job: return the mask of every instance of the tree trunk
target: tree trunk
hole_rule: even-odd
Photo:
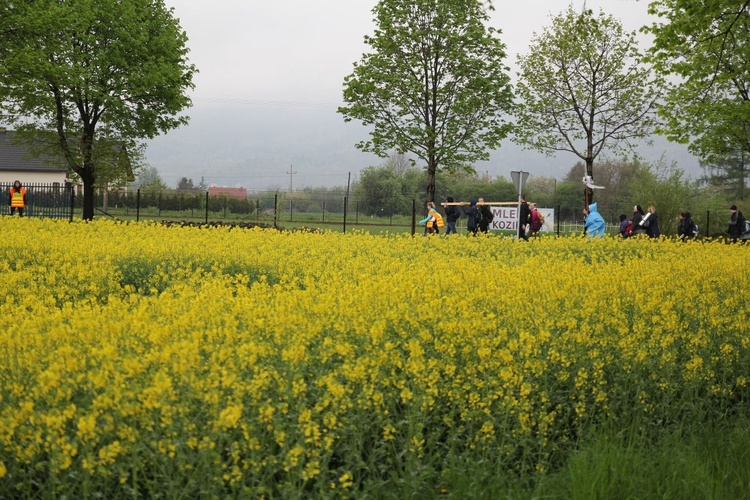
[[[426,197],[426,202],[434,202],[436,188],[435,183],[435,173],[434,169],[428,168],[428,177]]]
[[[84,169],[80,174],[81,179],[83,183],[83,215],[81,219],[91,221],[94,217],[94,189],[95,177],[88,169]]]
[[[747,171],[748,171],[745,159],[746,159],[745,152],[741,150],[740,155],[740,183],[739,190],[740,200],[744,201],[746,183]]]
[[[594,194],[594,190],[584,185],[584,208],[588,209],[588,207],[593,201]],[[593,178],[593,158],[590,156],[586,158],[586,175],[589,177],[592,184],[594,183]]]
[[[427,193],[426,202],[435,202],[435,192],[436,190],[435,181],[437,166],[437,162],[434,156],[430,155],[428,159],[427,176]]]

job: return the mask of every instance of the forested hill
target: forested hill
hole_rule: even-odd
[[[350,171],[354,178],[363,167],[383,164],[384,160],[356,149],[355,143],[366,138],[367,129],[358,123],[345,123],[332,104],[327,106],[299,103],[275,104],[199,103],[190,111],[191,121],[189,125],[149,142],[146,159],[152,167],[156,167],[167,185],[172,186],[183,176],[195,179],[205,178],[206,182],[219,185],[247,187],[253,189],[288,187],[291,177],[295,187],[345,185]],[[501,148],[493,153],[490,161],[474,165],[480,173],[508,177],[511,170],[520,170],[561,179],[578,160],[573,154],[564,152],[550,158],[533,151],[526,151],[506,139]],[[684,145],[670,143],[661,137],[655,137],[653,147],[644,145],[638,149],[646,161],[657,162],[663,156],[666,163],[674,162],[691,177],[697,177],[701,172],[697,159],[688,153]]]

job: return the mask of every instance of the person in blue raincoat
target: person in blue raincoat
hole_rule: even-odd
[[[584,224],[585,232],[589,237],[603,237],[605,233],[605,222],[599,211],[598,213],[597,203],[592,203],[587,210],[583,209],[586,216]]]

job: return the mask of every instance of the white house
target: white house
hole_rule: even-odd
[[[18,179],[23,185],[40,184],[55,184],[64,185],[67,179],[68,169],[58,161],[45,156],[36,157],[31,154],[28,146],[23,144],[15,133],[0,127],[0,185],[11,184]]]

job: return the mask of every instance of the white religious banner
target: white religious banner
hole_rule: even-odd
[[[517,231],[518,227],[518,206],[490,206],[493,214],[493,219],[489,226],[489,230],[500,231]],[[539,232],[554,232],[555,222],[555,211],[551,208],[536,208],[545,220]]]

